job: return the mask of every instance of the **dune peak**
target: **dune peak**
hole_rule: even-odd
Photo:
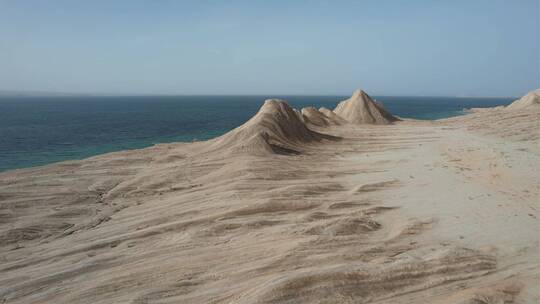
[[[330,123],[334,125],[342,125],[347,123],[347,121],[341,117],[339,116],[331,110],[327,108],[323,107],[321,107],[318,111],[325,115]]]
[[[369,96],[365,91],[361,89],[358,89],[353,92],[352,98],[358,98],[365,95]]]
[[[330,123],[328,117],[315,108],[311,106],[303,108],[302,108],[301,112],[304,118],[305,122],[313,125],[321,127],[328,126]]]
[[[334,113],[351,123],[358,124],[388,124],[398,120],[396,117],[391,114],[383,107],[382,103],[377,102],[370,97],[365,91],[359,89],[355,91],[350,98],[339,103],[334,110]]]
[[[540,89],[538,89],[528,93],[522,97],[520,99],[516,100],[506,107],[508,109],[513,110],[528,109],[534,107],[540,107]]]
[[[244,124],[216,139],[211,150],[224,149],[234,153],[245,152],[256,154],[265,154],[269,153],[278,154],[297,154],[301,150],[303,144],[319,140],[325,137],[324,135],[311,130],[307,127],[302,118],[302,114],[297,110],[293,109],[285,100],[277,99],[266,99],[257,114],[256,114]]]

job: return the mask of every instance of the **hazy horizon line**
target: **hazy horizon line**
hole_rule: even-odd
[[[254,94],[232,93],[171,93],[165,94],[151,93],[143,93],[139,94],[133,93],[96,93],[74,92],[48,91],[28,91],[6,90],[0,90],[0,97],[169,97],[192,96],[264,96],[268,97],[273,96],[337,96],[344,97],[351,96],[352,92],[347,94],[327,93],[318,94],[308,93],[258,93]],[[396,94],[373,94],[368,92],[369,95],[381,97],[441,97],[464,98],[517,98],[520,96],[497,96],[461,95],[434,95],[428,94],[424,95]]]

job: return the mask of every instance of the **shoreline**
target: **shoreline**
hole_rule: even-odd
[[[175,141],[177,140],[159,142],[150,144],[148,146],[140,147],[129,148],[120,150],[115,150],[108,152],[101,153],[80,158],[75,158],[57,161],[49,163],[43,164],[39,164],[34,166],[22,167],[4,170],[0,170],[0,175],[7,172],[11,171],[28,169],[29,170],[36,169],[53,165],[60,164],[67,162],[81,161],[86,159],[100,156],[108,154],[136,150],[140,150],[149,148],[153,147],[157,145],[178,144],[183,144],[202,141],[206,141],[214,139],[224,135],[229,131],[225,131],[220,134],[210,138],[202,140],[195,139],[186,141]],[[450,119],[474,113],[471,109],[463,109],[461,114],[456,115],[443,118],[433,119],[417,119],[413,118],[401,117],[399,118],[405,121],[434,122],[442,121],[448,119]]]
[[[262,98],[221,98],[213,97],[192,99],[188,98],[157,99],[141,98],[133,101],[129,98],[121,98],[121,102],[114,102],[106,98],[99,98],[84,101],[78,98],[70,97],[57,102],[40,102],[39,98],[29,102],[10,101],[6,103],[0,102],[0,112],[4,112],[9,119],[3,123],[4,139],[0,153],[0,171],[28,167],[64,160],[79,159],[108,152],[137,148],[160,142],[189,142],[194,138],[205,139],[216,136],[216,131],[220,135],[242,124],[255,114],[261,103]],[[479,101],[461,102],[457,99],[424,99],[416,102],[415,98],[399,97],[394,99],[380,98],[400,116],[416,119],[434,119],[455,115],[465,107],[477,107],[492,104],[499,105],[497,101]],[[334,107],[341,97],[296,97],[291,99],[291,104],[299,109],[311,105],[327,107]],[[131,115],[123,115],[123,109],[127,109]],[[45,115],[34,115],[42,110]],[[58,126],[65,123],[65,130]],[[458,102],[455,106],[448,105],[453,102]]]
[[[158,144],[147,148],[108,153],[81,160],[0,173],[1,216],[6,220],[0,227],[3,260],[0,264],[0,297],[11,303],[47,302],[64,303],[156,302],[215,303],[271,303],[288,301],[334,303],[352,301],[386,303],[465,303],[481,299],[512,302],[533,302],[540,299],[536,286],[540,280],[540,240],[535,232],[540,231],[540,177],[536,173],[540,165],[540,109],[484,111],[435,121],[401,120],[388,125],[365,125],[343,124],[336,120],[320,121],[328,126],[309,125],[307,129],[293,117],[282,121],[271,120],[274,109],[283,115],[296,115],[278,103],[268,103],[252,120],[220,137],[201,142]],[[301,116],[315,123],[317,116]]]

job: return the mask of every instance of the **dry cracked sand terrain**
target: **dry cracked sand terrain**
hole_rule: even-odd
[[[390,113],[371,113],[381,107],[357,92],[354,106],[340,106],[346,120],[327,109],[295,111],[279,100],[267,101],[258,114],[247,123],[221,137],[207,142],[163,144],[145,149],[112,153],[77,161],[64,162],[42,167],[0,173],[0,303],[540,303],[540,140],[540,107],[533,106],[512,110],[504,108],[480,111],[464,116],[433,122],[404,120],[382,125],[356,124],[363,119],[394,121]]]

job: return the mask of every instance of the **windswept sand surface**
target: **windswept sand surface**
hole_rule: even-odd
[[[310,126],[311,130],[298,126],[301,114],[284,108],[278,101],[265,104],[265,110],[245,125],[216,140],[187,144],[164,144],[145,149],[108,154],[84,160],[0,173],[0,303],[536,303],[540,302],[540,144],[540,110],[513,111],[493,110],[436,122],[400,121],[390,125],[329,124],[325,127]],[[283,124],[268,119],[273,111],[282,111]],[[296,133],[286,134],[283,126],[297,126]],[[295,142],[282,141],[285,136]]]

